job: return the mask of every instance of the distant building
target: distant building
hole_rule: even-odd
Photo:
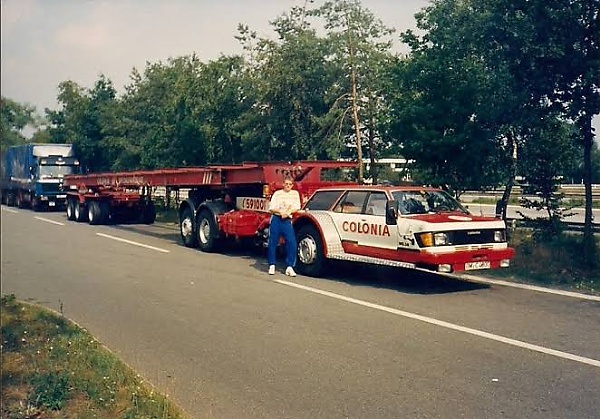
[[[382,182],[388,181],[393,183],[398,181],[403,182],[411,182],[412,180],[410,170],[410,166],[415,160],[408,160],[404,158],[394,158],[390,157],[386,158],[376,159],[376,163],[379,175],[379,181]],[[370,160],[366,159],[363,163],[365,164],[365,176],[368,176],[370,172],[371,164]],[[395,174],[394,179],[386,179],[385,176],[391,170]],[[365,182],[369,183],[373,181],[369,178],[365,178]]]

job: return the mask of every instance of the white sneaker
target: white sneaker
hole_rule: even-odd
[[[292,277],[295,277],[296,275],[296,273],[292,267],[290,266],[289,268],[288,266],[285,272],[285,275]]]
[[[268,274],[270,275],[274,275],[275,273],[275,265],[270,265],[269,267]]]

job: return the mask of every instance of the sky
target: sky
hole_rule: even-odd
[[[306,0],[0,0],[1,29],[0,84],[1,95],[18,102],[35,106],[38,114],[43,115],[45,108],[57,109],[58,84],[69,79],[86,88],[91,88],[101,75],[107,76],[120,94],[129,82],[133,67],[143,72],[147,63],[165,62],[170,58],[196,54],[204,62],[216,59],[222,54],[230,55],[242,52],[240,44],[235,38],[240,22],[264,37],[273,37],[274,33],[269,22],[296,6],[303,6]],[[363,7],[367,8],[387,26],[396,29],[396,34],[415,27],[414,14],[429,4],[429,0],[362,0]],[[596,133],[600,132],[600,118],[595,118]],[[396,46],[397,52],[405,52],[399,41]]]

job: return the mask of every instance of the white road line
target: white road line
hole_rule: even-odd
[[[494,334],[462,326],[420,315],[380,305],[330,292],[282,280],[274,280],[278,283],[340,300],[393,314],[431,324],[496,341],[522,348],[570,360],[600,368],[600,360],[592,359],[540,346]]]
[[[465,274],[459,275],[459,277],[473,282],[498,285],[534,291],[581,299],[593,301],[600,301],[600,296],[597,296],[567,291],[553,289],[537,286],[517,283],[500,280],[489,279]]]
[[[66,224],[52,220],[45,218],[37,216],[33,217],[38,220],[53,224],[58,225],[64,226]]]
[[[149,249],[164,253],[170,253],[170,251],[165,249],[160,248],[132,241],[117,237],[101,233],[95,233],[99,236],[103,237],[122,242],[133,245]]]
[[[2,210],[8,212],[16,214],[19,213],[17,210],[10,209],[3,206],[2,205]]]

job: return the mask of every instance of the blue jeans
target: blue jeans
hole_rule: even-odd
[[[276,251],[280,237],[283,236],[285,240],[286,252],[286,258],[285,258],[287,266],[294,267],[296,263],[296,255],[297,245],[294,230],[290,219],[288,218],[284,220],[280,216],[272,215],[270,223],[270,227],[268,249],[268,261],[269,265],[275,265],[276,261]]]

